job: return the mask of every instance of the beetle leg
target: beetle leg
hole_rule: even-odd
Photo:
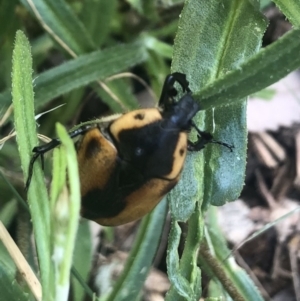
[[[25,187],[25,190],[28,191],[30,184],[33,172],[33,168],[35,161],[39,158],[37,157],[41,157],[42,170],[43,168],[44,170],[44,154],[53,149],[61,144],[61,142],[58,138],[54,138],[50,142],[45,144],[45,145],[34,147],[32,151],[34,153],[30,161],[29,167],[28,170],[28,176]],[[70,132],[69,131],[69,136],[72,138],[83,134],[93,127],[90,125],[85,125],[83,126],[78,128]]]
[[[189,88],[189,83],[186,78],[186,75],[182,73],[176,72],[167,76],[165,81],[163,87],[160,99],[159,100],[159,106],[167,106],[173,103],[173,96],[174,98],[177,94],[177,90],[174,86],[175,82],[179,83],[181,86],[183,91],[186,92],[192,92]],[[170,104],[170,100],[171,98],[171,102]]]
[[[195,142],[188,141],[188,150],[191,151],[199,151],[204,148],[206,144],[211,143],[213,143],[221,145],[227,147],[232,153],[234,146],[221,141],[215,140],[214,140],[212,135],[210,133],[203,131],[202,131],[199,129],[198,128],[193,121],[191,121],[192,125],[196,130],[198,134],[197,136],[198,140]]]
[[[193,141],[188,140],[188,147],[187,147],[189,151],[198,151],[202,150],[205,146],[207,144],[211,142],[212,142],[212,138],[211,134],[206,132],[202,132],[203,134],[204,135],[199,135],[198,133],[197,138],[198,138],[196,142],[191,142]]]

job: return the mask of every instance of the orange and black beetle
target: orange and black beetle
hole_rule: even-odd
[[[91,125],[85,125],[70,133],[71,137],[82,135],[76,146],[80,177],[82,202],[81,213],[83,217],[90,219],[102,225],[114,226],[124,224],[140,218],[151,211],[158,203],[178,182],[185,160],[187,151],[199,151],[209,142],[218,143],[226,146],[231,150],[231,146],[221,142],[213,140],[211,134],[199,130],[191,120],[200,109],[200,105],[193,99],[185,74],[174,73],[166,77],[159,103],[159,108],[141,109],[120,115],[106,123]],[[59,139],[54,139],[49,143],[33,149],[34,154],[29,167],[29,179],[27,183],[28,189],[34,163],[37,158],[60,144]],[[178,91],[174,87],[175,82],[179,83],[185,93],[177,103],[174,99]],[[194,142],[189,141],[187,134],[194,127],[198,133],[198,140]]]

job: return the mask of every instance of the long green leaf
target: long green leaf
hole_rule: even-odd
[[[102,51],[98,51],[78,57],[50,70],[40,74],[34,81],[35,87],[35,97],[36,109],[37,109],[44,105],[50,100],[72,90],[86,85],[98,80],[103,80],[108,77],[115,74],[128,69],[141,63],[146,60],[147,56],[146,48],[141,40],[133,43],[115,46]],[[10,103],[9,92],[0,93],[0,103],[4,111]],[[120,110],[120,106],[117,104],[110,104],[114,110]]]
[[[56,272],[55,279],[55,300],[60,301],[67,301],[70,287],[70,274],[76,237],[78,226],[81,196],[80,195],[80,186],[78,170],[77,157],[73,142],[64,128],[59,123],[56,126],[58,136],[62,144],[61,148],[55,150],[54,171],[53,178],[54,178],[51,189],[51,200],[52,226],[51,228],[53,251],[52,259],[54,263]],[[68,189],[66,182],[66,168],[68,179]]]
[[[178,32],[176,42],[180,39],[181,47],[175,45],[173,62],[172,66],[173,70],[184,72],[188,75],[192,91],[196,92],[209,83],[214,81],[233,69],[239,68],[243,61],[257,52],[261,43],[261,39],[265,28],[265,21],[263,16],[246,0],[244,1],[225,1],[221,6],[215,2],[196,2],[190,1],[185,7],[189,12],[197,26],[188,20],[186,29]],[[237,198],[244,184],[243,175],[245,170],[246,142],[246,117],[245,113],[246,105],[245,100],[239,102],[231,106],[211,108],[197,118],[200,129],[204,125],[206,130],[212,133],[214,138],[234,145],[235,149],[231,154],[228,149],[215,145],[208,145],[204,151],[204,161],[193,164],[195,170],[191,180],[182,184],[191,187],[197,187],[204,177],[205,197],[205,203],[222,204],[227,201],[231,201]],[[189,201],[201,197],[201,193],[195,192],[194,197],[190,196]],[[186,56],[186,45],[189,45],[189,56]],[[246,35],[248,39],[241,39]]]
[[[73,266],[80,275],[83,280],[87,283],[88,279],[92,266],[93,257],[92,250],[92,240],[90,226],[88,220],[84,221],[81,221],[79,225],[74,252]],[[82,301],[85,294],[84,289],[73,275],[72,280],[73,295],[75,301]]]
[[[17,31],[15,46],[13,53],[12,88],[12,95],[14,107],[14,115],[15,127],[17,135],[17,140],[22,167],[25,180],[28,176],[28,169],[32,148],[38,144],[36,133],[36,126],[34,116],[34,108],[32,78],[32,61],[29,42],[22,31]],[[51,295],[48,288],[51,288],[51,278],[52,272],[51,268],[50,243],[50,224],[49,203],[46,188],[43,179],[43,174],[39,164],[35,164],[34,171],[28,195],[28,199],[33,225],[39,259],[42,287],[44,292],[48,291],[48,297],[51,299]]]
[[[300,30],[296,29],[290,31],[281,38],[267,47],[261,50],[255,55],[234,70],[229,72],[221,78],[199,90],[194,97],[201,100],[204,108],[210,108],[228,103],[238,103],[240,98],[247,96],[263,89],[276,82],[300,66],[300,58],[299,54],[300,44]]]
[[[182,12],[174,47],[174,56],[172,64],[172,71],[178,71],[186,74],[193,92],[200,91],[202,87],[214,82],[231,70],[237,68],[248,58],[257,52],[260,46],[266,23],[262,15],[246,0],[237,0],[215,1],[201,1],[191,0],[186,2]],[[188,218],[195,203],[199,201],[204,207],[210,204],[222,204],[227,201],[232,201],[237,198],[244,184],[244,175],[246,159],[246,151],[247,137],[245,113],[246,107],[245,98],[230,106],[217,107],[205,111],[198,115],[196,121],[199,127],[213,134],[214,138],[234,145],[236,149],[231,153],[227,148],[217,145],[209,145],[200,153],[188,157],[182,176],[184,180],[179,183],[171,193],[172,206],[172,215],[176,220],[184,221]],[[195,238],[187,241],[179,266],[178,272],[185,277],[194,291],[192,298],[200,298],[199,282],[200,276],[195,258],[201,238],[201,231],[204,224],[199,211],[196,219],[194,214],[189,222],[188,235]],[[175,289],[179,296],[183,296],[178,285],[179,281],[174,281],[175,276],[171,275],[173,286],[168,295],[168,300],[174,300],[176,296]],[[188,211],[183,210],[188,207]]]
[[[281,11],[291,23],[291,24],[297,28],[299,28],[300,24],[300,13],[299,15],[300,9],[300,2],[297,0],[273,0],[277,7],[278,6]]]
[[[199,205],[198,208],[190,218],[188,226],[188,234],[186,238],[184,253],[180,261],[179,259],[178,250],[181,234],[181,229],[174,217],[171,226],[169,238],[167,258],[168,275],[172,285],[166,296],[166,301],[179,300],[199,300],[201,292],[201,287],[200,283],[201,277],[200,271],[196,264],[196,257],[198,253],[198,243],[200,243],[202,231],[200,222],[201,216],[199,212]]]
[[[111,1],[103,0],[86,0],[80,15],[82,21],[92,38],[95,44],[99,47],[107,38],[111,28],[112,23],[116,14],[117,0],[109,0]]]
[[[83,25],[64,0],[26,0],[39,21],[44,28],[66,51],[73,56],[85,53],[96,49],[89,34],[86,30]]]

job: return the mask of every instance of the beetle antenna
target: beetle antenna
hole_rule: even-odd
[[[43,153],[35,152],[31,158],[29,165],[28,172],[28,177],[26,181],[25,188],[25,190],[27,193],[31,182],[31,180],[33,173],[33,167],[35,162],[39,156],[41,156],[42,168],[43,170],[44,168],[44,158]]]
[[[29,164],[28,173],[28,177],[25,186],[26,193],[28,191],[33,173],[33,167],[35,162],[40,155],[41,159],[41,163],[43,171],[44,169],[44,154],[49,151],[53,149],[61,144],[61,142],[58,138],[56,138],[45,144],[41,146],[34,147],[32,151],[35,154],[33,154]],[[76,129],[68,133],[71,138],[73,138],[77,136],[82,135],[92,128],[94,126],[92,125],[86,124],[88,125],[83,125]]]

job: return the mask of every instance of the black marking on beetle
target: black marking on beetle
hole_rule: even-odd
[[[143,120],[145,116],[145,114],[140,113],[136,113],[138,114],[134,115],[134,119],[141,120]]]
[[[98,154],[101,150],[101,141],[98,140],[100,139],[94,138],[93,138],[89,140],[87,145],[86,147],[85,154],[85,158],[88,159],[92,158],[93,157]]]
[[[182,147],[179,151],[180,156],[183,156],[185,152],[185,151]]]
[[[130,164],[120,159],[114,169],[107,183],[102,187],[96,187],[90,190],[84,195],[82,195],[82,208],[81,212],[82,216],[88,219],[95,220],[98,218],[109,218],[117,216],[120,213],[126,208],[126,198],[135,191],[139,190],[147,180]]]
[[[104,186],[104,189],[95,188],[90,190],[85,196],[82,196],[82,206],[81,213],[84,218],[90,219],[94,220],[98,218],[108,218],[113,217],[117,215],[124,210],[126,204],[118,197],[116,197],[112,191],[107,192]]]

